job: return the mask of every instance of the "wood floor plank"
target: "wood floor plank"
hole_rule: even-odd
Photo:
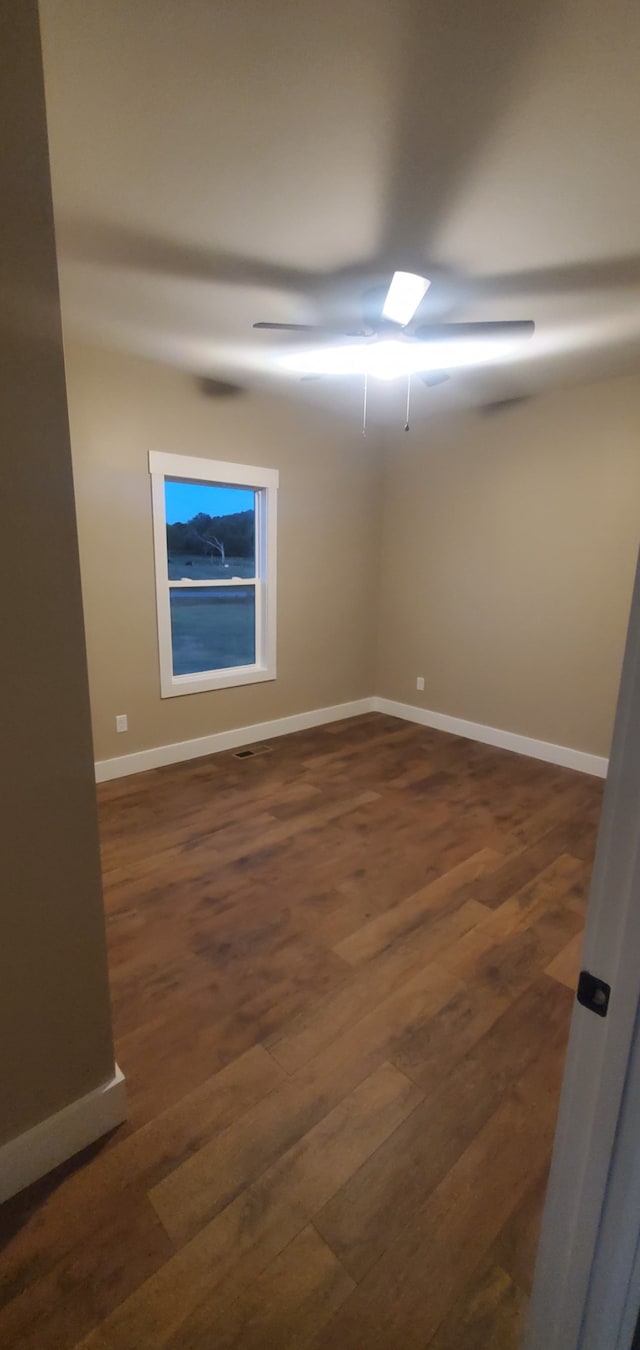
[[[219,1017],[260,992],[266,996],[278,978],[284,977],[291,985],[302,980],[307,988],[312,982],[318,992],[340,984],[348,974],[347,964],[337,954],[314,942],[288,922],[288,913],[284,911],[270,921],[246,913],[246,927],[242,938],[235,943],[227,920],[223,923],[212,921],[208,929],[202,916],[185,920],[182,940],[169,928],[161,933],[158,951],[142,954],[134,960],[116,965],[112,977],[112,991],[118,1002],[117,1030],[120,1035],[156,1015],[159,1002],[166,1008],[171,999],[182,1000],[187,978],[190,992],[208,999],[210,1015]]]
[[[390,1065],[383,1065],[309,1132],[252,1185],[248,1187],[171,1258],[150,1280],[140,1286],[86,1341],[86,1346],[123,1350],[139,1343],[164,1347],[181,1345],[181,1326],[200,1304],[200,1314],[214,1322],[239,1297],[250,1278],[256,1278],[306,1225],[313,1214],[415,1107],[422,1097],[412,1083]],[[150,1193],[166,1224],[180,1235],[191,1227],[191,1210],[179,1210],[161,1189]]]
[[[576,830],[575,822],[566,822],[552,828],[534,843],[521,851],[508,856],[501,866],[492,871],[480,882],[470,883],[468,894],[491,909],[500,905],[562,854],[575,853],[571,845],[577,845],[581,836],[581,826]]]
[[[582,930],[583,922],[581,899],[588,870],[584,862],[569,855],[561,855],[498,907],[492,910],[447,953],[443,955],[443,962],[452,972],[470,981],[476,978],[487,954],[498,963],[506,961],[500,950],[509,942],[517,943],[518,936],[530,929],[545,940],[544,951],[554,951],[562,945],[566,930]]]
[[[307,1072],[317,1075],[330,1067],[333,1073],[338,1065],[345,1079],[353,1074],[355,1065],[373,1067],[380,1057],[394,1061],[408,1037],[412,1037],[421,1029],[428,1031],[434,1017],[462,988],[461,983],[436,961],[425,966],[367,1013],[352,1022],[342,1035],[333,1042],[306,1066]]]
[[[488,1263],[472,1281],[428,1343],[427,1350],[519,1350],[524,1334],[528,1298],[499,1266]]]
[[[547,967],[547,974],[560,981],[573,991],[577,989],[578,979],[581,967],[581,956],[584,938],[583,930],[579,930],[559,952],[554,957]]]
[[[206,833],[194,842],[185,855],[185,846],[181,843],[170,843],[127,868],[128,873],[139,882],[149,875],[170,868],[175,872],[187,873],[196,865],[206,864],[210,867],[221,868],[236,861],[242,861],[284,843],[293,836],[354,812],[379,798],[379,794],[371,789],[359,793],[347,795],[343,800],[333,801],[314,807],[290,820],[278,821],[269,818],[258,820],[260,828],[248,834],[246,824],[242,821],[228,824],[214,835]]]
[[[336,946],[336,954],[353,965],[368,961],[408,935],[426,922],[431,923],[440,915],[455,906],[457,897],[464,887],[467,892],[474,879],[493,869],[503,856],[490,849],[483,849],[466,861],[432,881],[402,902],[366,923],[354,934]]]
[[[0,1311],[0,1347],[5,1350],[42,1350],[46,1346],[55,1346],[57,1350],[71,1350],[86,1332],[107,1316],[135,1289],[156,1271],[162,1269],[173,1254],[173,1246],[143,1192],[124,1198],[119,1206],[113,1206],[111,1214],[80,1241],[72,1245],[68,1254]],[[73,1232],[74,1216],[71,1212],[67,1223]]]
[[[269,1176],[285,1178],[288,1189],[293,1183],[297,1198],[302,1199],[310,1218],[321,1207],[328,1186],[331,1195],[423,1099],[421,1091],[393,1066],[383,1063],[297,1139],[270,1165]],[[185,1242],[224,1206],[232,1185],[233,1153],[238,1141],[239,1129],[182,1166],[149,1192],[151,1201],[167,1231],[176,1243]],[[259,1171],[267,1155],[263,1149],[256,1169],[255,1156],[248,1161],[243,1152],[235,1169],[235,1185],[238,1190],[251,1181],[251,1171]]]
[[[113,1148],[98,1150],[60,1186],[18,1231],[0,1261],[0,1305],[8,1302],[30,1285],[30,1299],[34,1286],[38,1292],[42,1278],[50,1271],[55,1259],[59,1270],[61,1258],[76,1251],[97,1228],[109,1226],[129,1204],[128,1191],[136,1186],[136,1198],[188,1157],[198,1152],[210,1139],[270,1092],[285,1078],[282,1070],[262,1047],[256,1046],[200,1085],[179,1102],[140,1129],[114,1142]]]
[[[203,803],[200,787],[194,792],[182,794],[178,810],[173,797],[162,814],[157,809],[149,816],[146,828],[124,838],[117,833],[102,845],[103,869],[108,873],[112,867],[122,867],[148,857],[151,851],[214,839],[219,832],[229,825],[237,825],[239,811],[250,811],[254,829],[265,828],[277,821],[312,809],[322,795],[322,788],[310,782],[299,781],[281,783],[263,779],[258,783],[249,784],[244,780],[225,793],[218,792]]]
[[[206,1310],[200,1308],[181,1330],[180,1344],[184,1350],[205,1350],[211,1346],[213,1329],[216,1350],[298,1350],[304,1350],[353,1289],[353,1282],[313,1227],[309,1224],[249,1289],[244,1291],[224,1316],[213,1325]]]
[[[531,1294],[538,1244],[548,1180],[548,1165],[544,1166],[542,1174],[533,1184],[510,1216],[492,1248],[492,1258],[498,1262],[521,1290],[527,1295]]]
[[[514,1000],[500,987],[460,984],[459,988],[443,1006],[437,1010],[429,1021],[411,1029],[394,1049],[393,1062],[429,1093],[437,1091],[446,1075],[452,1073],[468,1052],[495,1023]]]
[[[547,798],[542,805],[536,804],[519,822],[511,824],[510,832],[514,854],[537,842],[558,824],[567,825],[578,820],[581,826],[586,826],[586,833],[593,836],[597,827],[601,796],[601,791],[594,787],[594,780],[582,774],[570,774],[565,777],[549,791]]]
[[[543,1056],[562,1052],[567,1036],[569,999],[567,992],[543,977],[508,1008],[452,1072],[445,1061],[441,1066],[437,1084],[408,1120],[315,1217],[319,1231],[355,1279],[360,1281],[415,1218],[417,1212],[515,1085],[528,1065]],[[541,1035],[545,1040],[545,1052],[541,1047]]]
[[[308,1224],[308,1217],[302,1205],[284,1194],[275,1193],[259,1181],[246,1190],[188,1244],[182,1248],[79,1343],[78,1350],[130,1350],[134,1347],[153,1347],[158,1350],[177,1350],[181,1345],[181,1329],[192,1311],[207,1300],[207,1316],[214,1318],[222,1314]]]
[[[508,936],[519,928],[531,926],[561,905],[563,909],[569,909],[578,916],[582,923],[584,916],[584,894],[589,874],[589,867],[583,861],[568,854],[561,854],[554,861],[546,866],[531,880],[490,913],[481,923],[482,930],[499,940]]]
[[[425,964],[432,964],[439,954],[486,916],[486,910],[474,901],[469,901],[449,914],[437,918],[433,924],[426,924],[408,940],[403,937],[356,972],[352,980],[339,989],[318,1000],[308,1009],[297,1015],[288,1026],[267,1038],[267,1043],[280,1063],[291,1072],[306,1063],[343,1034],[346,1028],[371,1010],[403,981],[410,978]]]
[[[364,1343],[373,1350],[422,1350],[462,1294],[474,1272],[526,1190],[530,1170],[539,1170],[552,1145],[564,1047],[535,1061],[424,1204],[390,1250],[377,1261],[314,1343],[314,1350],[328,1350],[340,1344],[341,1350],[360,1350]]]
[[[129,1103],[132,1118],[140,1125],[193,1088],[202,1077],[219,1068],[260,1040],[265,1040],[302,1009],[314,996],[320,998],[343,983],[348,969],[335,954],[287,938],[273,943],[267,934],[249,942],[246,930],[238,940],[239,956],[233,943],[216,945],[209,958],[209,977],[204,979],[199,955],[191,956],[192,979],[153,1003],[137,1002],[134,1018],[127,1004],[125,1019],[115,1018],[120,1063],[131,1080]]]
[[[211,1217],[306,1133],[352,1089],[399,1049],[405,1037],[427,1022],[460,986],[446,971],[430,965],[351,1026],[346,1033],[240,1117],[209,1146],[202,1146],[185,1166],[180,1177],[167,1182],[167,1191],[187,1189],[197,1196],[197,1215]]]
[[[505,936],[493,936],[499,930],[484,925],[481,921],[474,931],[464,936],[464,943],[459,944],[455,952],[443,953],[442,962],[464,981],[477,984],[486,989],[500,990],[514,998],[537,973],[543,970],[555,954],[562,949],[575,933],[582,931],[583,919],[570,902],[570,898],[559,889],[559,893],[540,915],[533,914],[521,924],[507,924]]]

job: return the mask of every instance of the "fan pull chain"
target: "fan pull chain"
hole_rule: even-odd
[[[405,432],[410,432],[410,420],[409,422],[410,413],[411,380],[411,373],[409,373],[407,379],[407,393],[406,416],[406,420],[404,428]]]
[[[363,411],[363,416],[362,433],[366,437],[367,417],[368,384],[368,373],[365,371],[364,378],[364,388]]]

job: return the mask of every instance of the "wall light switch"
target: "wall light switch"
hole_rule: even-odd
[[[116,728],[117,732],[126,732],[128,729],[128,719],[126,714],[116,715]]]
[[[424,691],[424,677],[418,675],[416,682],[416,687],[418,691]]]

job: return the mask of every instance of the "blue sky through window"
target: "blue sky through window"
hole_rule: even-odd
[[[167,524],[178,522],[186,523],[201,511],[211,516],[225,515],[254,509],[254,492],[249,489],[222,486],[206,483],[199,484],[181,481],[176,482],[165,479],[165,507]]]

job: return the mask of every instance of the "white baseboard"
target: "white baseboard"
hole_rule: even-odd
[[[608,759],[593,754],[554,744],[414,706],[375,696],[370,702],[371,709],[396,717],[460,736],[600,777],[607,777]]]
[[[216,733],[195,739],[156,747],[115,758],[95,762],[96,782],[102,782],[167,765],[233,749],[250,744],[360,715],[371,710],[373,702],[369,697],[347,703],[318,709],[236,729]]]
[[[151,748],[116,758],[95,762],[96,781],[101,782],[175,763],[234,749],[250,744],[360,715],[370,711],[376,711],[562,766],[600,777],[606,777],[608,762],[606,758],[581,751],[377,696],[331,706],[181,742]]]
[[[0,1204],[8,1199],[123,1122],[126,1117],[126,1093],[124,1076],[116,1063],[113,1076],[110,1080],[0,1147]]]

